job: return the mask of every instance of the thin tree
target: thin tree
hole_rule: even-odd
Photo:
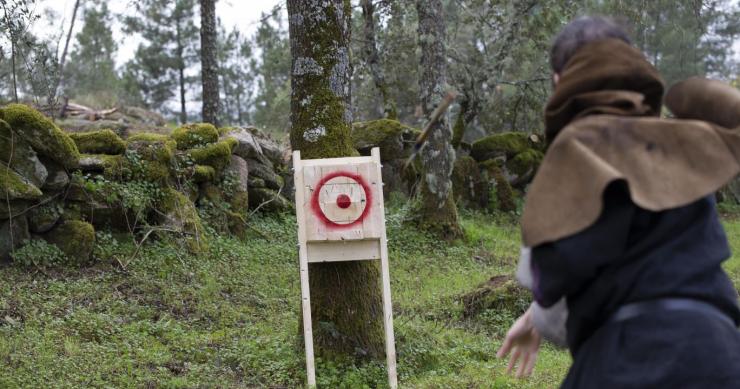
[[[200,11],[201,21],[200,32],[201,46],[200,50],[201,66],[202,93],[203,97],[202,112],[202,121],[218,125],[218,120],[220,104],[219,97],[219,91],[217,54],[217,29],[215,7],[216,0],[200,0]]]
[[[350,127],[352,119],[350,87],[351,69],[349,44],[351,7],[349,0],[329,0],[321,1],[287,0],[292,63],[291,108],[291,144],[294,150],[300,150],[303,158],[309,159],[356,155],[350,137]],[[382,356],[384,352],[383,344],[382,307],[379,284],[380,274],[376,261],[354,261],[350,262],[311,263],[309,267],[314,338],[316,353],[326,358],[338,355]]]
[[[452,194],[451,175],[456,154],[451,144],[452,132],[445,114],[434,125],[426,145],[421,152],[422,167],[421,200],[418,205],[415,220],[424,229],[428,230],[445,239],[455,239],[463,236]],[[421,49],[420,100],[424,115],[428,117],[440,102],[447,88],[445,38],[446,30],[441,0],[416,0],[416,6],[418,17],[418,41]]]
[[[386,118],[397,119],[397,114],[396,109],[391,97],[388,92],[384,71],[382,66],[377,48],[374,16],[375,8],[372,0],[361,0],[362,13],[364,22],[364,47],[363,45],[365,59],[373,78],[373,80],[382,100],[383,113]]]
[[[58,91],[59,87],[64,85],[64,68],[69,46],[71,39],[77,14],[78,9],[80,4],[80,0],[76,0],[74,5],[73,12],[63,51],[59,61],[59,65],[58,72],[59,75],[58,80],[54,88],[55,93]]]

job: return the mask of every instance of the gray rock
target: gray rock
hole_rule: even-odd
[[[103,171],[105,167],[105,160],[99,155],[82,155],[80,158],[78,167],[81,171],[85,172],[94,171]]]
[[[226,174],[230,174],[235,177],[238,184],[238,190],[243,191],[247,191],[249,179],[249,174],[248,163],[241,157],[236,155],[232,155],[229,166],[226,167],[225,172]]]
[[[228,133],[227,135],[221,138],[230,137],[236,139],[238,143],[232,152],[236,155],[244,159],[252,159],[257,160],[266,165],[272,163],[265,156],[262,148],[256,138],[252,133],[245,129],[240,128]]]
[[[11,252],[21,246],[24,241],[30,238],[28,223],[25,216],[20,216],[11,219],[0,221],[0,260],[5,261],[9,261]]]
[[[46,181],[43,185],[42,189],[45,191],[51,191],[51,192],[64,190],[68,186],[70,181],[69,176],[65,170],[59,165],[52,162],[48,162],[44,164],[47,168],[48,174]]]
[[[283,150],[278,143],[269,138],[263,137],[256,137],[257,141],[262,149],[265,156],[268,159],[276,166],[280,165],[284,165],[283,156]]]
[[[56,201],[52,201],[33,208],[28,211],[27,217],[29,230],[34,233],[41,233],[49,231],[56,225],[62,214],[62,207]]]
[[[292,209],[293,204],[281,195],[278,195],[277,191],[265,188],[256,188],[250,187],[248,188],[249,204],[249,209],[255,209],[261,206],[260,210],[271,212],[279,212]]]
[[[258,160],[249,159],[247,161],[249,168],[249,172],[250,176],[257,177],[265,181],[265,187],[272,189],[277,190],[284,186],[283,180],[273,169],[266,165],[262,164]]]
[[[48,174],[46,167],[42,164],[34,150],[29,143],[13,132],[4,121],[0,125],[0,162],[4,162],[10,168],[35,186],[40,187],[46,179]]]
[[[8,202],[3,201],[0,205],[0,220],[8,219],[20,216],[26,212],[32,205],[32,202],[23,200],[16,200]]]

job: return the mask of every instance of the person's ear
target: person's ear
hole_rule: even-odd
[[[559,73],[553,73],[552,78],[552,83],[553,87],[556,87],[558,85],[560,77]]]

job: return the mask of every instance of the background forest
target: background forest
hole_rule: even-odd
[[[669,83],[698,73],[738,83],[738,35],[740,31],[740,9],[736,1],[556,0],[528,1],[452,0],[443,2],[447,35],[448,83],[463,95],[452,111],[452,118],[465,125],[468,139],[506,130],[537,131],[541,129],[540,113],[550,88],[548,50],[551,37],[567,20],[582,14],[611,14],[628,26],[636,43],[658,67]],[[155,110],[174,123],[200,120],[201,104],[199,16],[195,0],[116,0],[127,3],[123,13],[114,13],[106,0],[76,0],[73,15],[59,15],[60,6],[33,0],[2,0],[3,20],[0,43],[0,104],[18,100],[60,104],[63,98],[96,108],[129,105]],[[353,5],[351,42],[352,52],[352,96],[355,121],[362,121],[386,116],[392,111],[402,123],[418,126],[422,121],[418,99],[419,54],[416,12],[412,1],[364,0]],[[262,14],[252,35],[245,34],[246,26],[237,25],[227,30],[219,20],[216,56],[221,107],[218,113],[221,125],[252,125],[277,133],[288,133],[290,112],[290,50],[285,3],[277,1],[270,12]],[[133,57],[122,63],[115,61],[123,39],[139,39]],[[112,35],[116,24],[122,24],[126,37]],[[70,34],[72,22],[83,27],[75,34]]]

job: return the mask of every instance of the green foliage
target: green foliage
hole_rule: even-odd
[[[187,119],[185,90],[190,89],[197,79],[185,75],[185,70],[195,64],[198,59],[198,30],[194,22],[195,0],[144,0],[136,3],[136,15],[126,16],[124,22],[126,32],[141,34],[143,41],[136,50],[134,59],[125,64],[124,77],[125,88],[132,94],[137,94],[137,100],[149,108],[154,107],[161,109],[176,96],[180,106],[179,117],[180,123],[185,123]]]
[[[94,270],[60,269],[50,277],[11,266],[0,269],[0,357],[0,386],[24,388],[44,386],[50,383],[60,387],[139,387],[156,384],[165,387],[196,387],[215,382],[224,387],[299,387],[305,383],[304,354],[299,344],[300,284],[295,264],[296,220],[292,215],[258,216],[249,221],[253,229],[247,241],[212,235],[209,249],[196,257],[170,239],[149,240],[129,263],[135,248],[131,240],[119,241],[110,255],[125,259],[126,271],[120,271],[116,260],[101,261]],[[504,216],[463,213],[466,241],[450,245],[417,230],[401,226],[402,211],[394,205],[387,209],[398,366],[401,386],[413,388],[467,387],[478,388],[538,388],[558,386],[571,362],[569,353],[544,346],[533,377],[525,381],[505,376],[506,361],[494,357],[511,319],[488,319],[499,313],[487,309],[474,318],[464,319],[457,297],[494,275],[513,273],[519,248],[518,227]],[[387,388],[384,361],[362,362],[317,360],[317,379],[324,388]],[[97,241],[98,249],[109,246],[110,241]]]
[[[107,2],[97,2],[84,7],[82,30],[75,36],[76,40],[65,67],[65,93],[69,96],[79,97],[86,95],[101,98],[114,99],[120,92],[120,80],[115,68],[115,58],[118,47],[112,33],[113,16],[108,8]]]
[[[67,256],[57,246],[40,239],[32,239],[24,242],[22,246],[11,253],[11,257],[16,264],[27,267],[45,267],[62,265],[68,262]]]

